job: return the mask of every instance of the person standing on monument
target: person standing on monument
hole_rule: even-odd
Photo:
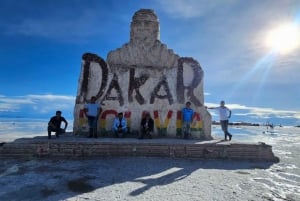
[[[60,111],[56,111],[56,115],[50,118],[49,122],[48,123],[48,139],[51,139],[51,132],[55,132],[57,138],[58,138],[60,134],[65,133],[66,129],[68,125],[68,123],[65,118],[61,116],[62,112]],[[63,129],[61,127],[61,122],[64,122],[65,125]]]
[[[127,120],[123,117],[123,113],[121,112],[122,113],[118,113],[118,115],[114,120],[113,124],[113,128],[112,129],[115,135],[115,137],[119,138],[120,137],[124,138],[126,134],[127,130]]]
[[[101,112],[102,112],[102,108],[101,108],[100,104],[96,103],[96,97],[94,96],[92,96],[89,104],[88,102],[84,107],[84,110],[85,114],[88,119],[89,131],[89,138],[93,138],[92,137],[96,138],[98,137],[97,132],[97,124],[98,118]]]
[[[214,109],[218,110],[219,114],[220,121],[221,127],[224,133],[225,137],[225,142],[227,139],[227,135],[229,138],[229,142],[232,138],[232,133],[231,135],[228,131],[229,118],[231,117],[231,110],[225,106],[225,101],[222,100],[220,103],[220,106],[216,107],[207,107],[207,109]]]
[[[191,125],[193,120],[194,112],[192,108],[191,107],[191,102],[186,102],[186,107],[182,109],[182,120],[183,134],[183,138],[188,140],[191,135]]]

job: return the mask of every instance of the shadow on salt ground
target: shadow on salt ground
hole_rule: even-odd
[[[0,163],[2,168],[0,170],[0,184],[2,187],[0,190],[0,200],[62,200],[78,196],[84,193],[93,192],[97,194],[97,190],[115,185],[129,182],[146,184],[143,187],[134,189],[127,193],[131,196],[137,196],[153,187],[167,185],[185,179],[195,171],[203,169],[237,170],[238,174],[247,174],[247,170],[258,168],[263,169],[269,168],[272,163],[262,163],[241,161],[241,162],[222,160],[194,160],[161,158],[128,157],[120,158],[103,158],[64,160],[57,159],[19,160],[2,160]]]
[[[270,167],[273,163],[264,163],[262,162],[258,163],[246,162],[242,162],[223,160],[201,160],[193,161],[187,160],[183,160],[175,166],[170,167],[165,167],[164,172],[160,172],[160,176],[156,177],[155,175],[150,178],[149,177],[143,178],[138,178],[133,180],[136,182],[140,182],[146,185],[129,193],[132,196],[136,196],[145,192],[153,187],[167,185],[171,183],[179,181],[184,179],[190,175],[195,171],[201,169],[209,169],[232,170],[239,170],[235,173],[242,174],[249,174],[246,169],[266,169]]]
[[[166,175],[157,178],[141,179],[137,179],[133,180],[136,182],[140,182],[144,184],[145,184],[145,186],[141,188],[137,189],[130,193],[131,196],[136,196],[140,194],[142,194],[146,191],[155,186],[160,186],[169,184],[184,179],[192,173],[190,172],[185,169],[178,169],[180,170],[175,170],[175,172],[170,173]]]

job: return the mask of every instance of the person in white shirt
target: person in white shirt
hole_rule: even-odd
[[[101,108],[100,104],[96,103],[96,97],[92,95],[90,103],[87,103],[84,107],[85,114],[88,119],[89,131],[89,138],[93,137],[96,138],[97,138],[97,124],[98,118],[101,112],[102,112],[102,108]]]
[[[225,142],[227,139],[227,135],[229,138],[229,142],[232,138],[232,133],[231,135],[228,131],[229,118],[231,117],[231,110],[225,106],[225,101],[222,100],[219,107],[207,107],[207,109],[214,109],[218,110],[219,114],[220,121],[221,127],[224,133],[225,137]]]

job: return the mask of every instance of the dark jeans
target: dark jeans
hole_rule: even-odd
[[[220,122],[222,130],[223,130],[225,136],[225,140],[227,140],[227,136],[228,136],[230,140],[232,136],[228,131],[228,125],[229,121],[227,120],[221,120]]]
[[[152,137],[151,132],[152,134],[153,130],[148,128],[142,128],[141,130],[141,134],[139,138],[142,139],[145,137],[147,137],[151,139]]]
[[[119,137],[123,138],[126,137],[127,129],[128,128],[121,128],[117,129],[113,129],[113,130],[115,137],[119,138]]]
[[[184,139],[188,139],[191,135],[191,123],[193,122],[183,121],[182,125],[183,127],[183,137]]]
[[[89,137],[97,137],[97,119],[98,121],[97,117],[92,116],[88,116],[89,133]]]
[[[57,138],[58,137],[60,136],[58,135],[65,133],[65,130],[61,128],[53,129],[53,128],[49,126],[48,129],[48,137],[50,140],[51,136],[51,132],[55,132]]]

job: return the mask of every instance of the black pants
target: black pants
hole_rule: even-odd
[[[128,130],[129,129],[120,127],[116,129],[114,127],[113,130],[114,134],[116,138],[120,138],[118,137],[125,138],[126,136],[126,132],[127,134]]]
[[[98,121],[97,117],[92,116],[88,116],[89,133],[89,137],[93,137],[97,138],[98,137],[97,132],[97,121]]]
[[[153,131],[151,129],[143,128],[141,130],[141,134],[139,138],[142,139],[145,137],[147,137],[151,139],[152,137],[151,132]]]
[[[59,137],[60,134],[65,133],[65,130],[60,128],[54,129],[53,128],[49,126],[48,129],[48,137],[50,140],[51,136],[51,132],[55,132],[57,138],[58,137]]]

